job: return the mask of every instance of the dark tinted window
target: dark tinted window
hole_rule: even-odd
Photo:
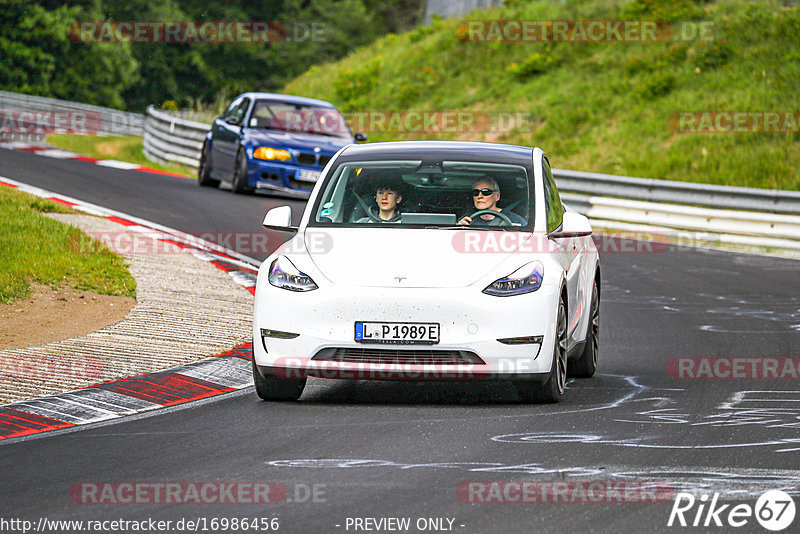
[[[547,231],[551,232],[560,227],[563,221],[563,208],[557,188],[554,181],[548,160],[543,157],[543,179],[545,194],[545,204],[547,216]]]
[[[224,120],[234,116],[237,119],[241,122],[247,110],[250,101],[246,98],[242,98],[234,101],[223,114],[221,118]]]

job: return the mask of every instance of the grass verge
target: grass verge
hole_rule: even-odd
[[[0,186],[0,303],[7,304],[30,295],[30,282],[48,285],[55,288],[63,284],[79,289],[89,290],[101,294],[136,297],[136,283],[119,255],[114,254],[97,240],[88,252],[82,245],[90,239],[75,228],[41,215],[46,212],[71,213],[75,211],[55,203],[20,192],[8,187]]]
[[[284,93],[320,98],[332,102],[345,112],[376,112],[389,126],[366,129],[371,141],[418,139],[486,140],[544,148],[555,167],[614,174],[727,185],[800,190],[800,133],[796,124],[782,132],[688,133],[674,130],[675,114],[723,111],[768,112],[796,112],[800,107],[800,39],[800,15],[797,7],[774,1],[723,0],[704,2],[685,0],[593,0],[582,2],[507,0],[501,8],[475,11],[463,19],[438,20],[403,34],[388,35],[336,62],[314,67],[284,87]],[[469,21],[505,21],[667,20],[676,28],[676,36],[656,41],[505,41],[492,38],[492,33],[469,34]],[[440,134],[392,127],[385,112],[441,110],[476,112],[525,113],[526,120],[492,131],[468,130]],[[711,28],[711,33],[682,31],[682,29]]]
[[[196,170],[188,166],[173,163],[161,164],[150,161],[144,154],[141,136],[100,136],[69,134],[51,134],[46,137],[46,142],[58,148],[72,152],[100,159],[112,159],[136,164],[164,171],[192,176],[196,176]]]

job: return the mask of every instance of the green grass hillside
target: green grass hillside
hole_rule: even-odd
[[[283,92],[329,100],[345,112],[388,111],[459,110],[477,114],[498,112],[523,113],[529,120],[494,131],[467,130],[444,133],[423,133],[394,128],[370,133],[370,141],[409,139],[452,139],[492,141],[543,147],[555,167],[644,177],[767,188],[800,190],[800,124],[788,123],[782,132],[678,133],[670,119],[678,113],[711,111],[792,112],[800,120],[800,13],[778,2],[731,0],[697,4],[688,0],[656,0],[572,2],[506,0],[503,8],[474,12],[464,20],[618,20],[669,21],[675,29],[698,28],[701,22],[711,29],[710,39],[665,37],[657,41],[587,42],[507,42],[470,39],[465,21],[439,20],[404,34],[391,34],[337,62],[315,67],[287,85]]]

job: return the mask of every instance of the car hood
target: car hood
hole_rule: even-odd
[[[290,133],[271,130],[267,130],[247,129],[247,136],[254,145],[272,146],[275,148],[287,148],[305,151],[313,151],[313,149],[318,147],[321,152],[330,153],[334,153],[344,146],[354,142],[352,138],[335,137],[313,134]]]
[[[450,229],[407,229],[365,228],[332,229],[308,228],[304,236],[305,246],[313,262],[326,278],[339,285],[377,287],[464,287],[474,283],[488,274],[519,248],[518,244],[507,246],[500,251],[491,248],[489,252],[477,252],[466,250],[463,245],[465,234],[478,234],[475,239],[496,239],[506,232]],[[514,232],[513,242],[522,244],[531,234]]]

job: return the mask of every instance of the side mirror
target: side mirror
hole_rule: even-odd
[[[588,218],[583,215],[576,212],[568,211],[564,211],[563,220],[561,230],[555,231],[547,235],[551,238],[560,238],[583,237],[588,236],[592,234],[592,229],[590,224]]]
[[[366,142],[368,137],[365,133],[361,132],[358,132],[354,134],[354,139],[358,142]]]
[[[240,119],[234,116],[231,116],[224,119],[224,120],[227,124],[236,126],[240,125]]]
[[[291,210],[290,206],[281,206],[272,209],[267,212],[262,224],[265,228],[273,230],[282,231],[297,232],[297,227],[291,227]]]

